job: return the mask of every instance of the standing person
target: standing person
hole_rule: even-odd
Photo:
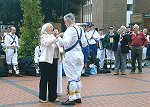
[[[129,51],[129,47],[128,43],[130,39],[130,37],[127,33],[126,35],[126,27],[122,25],[120,28],[120,33],[119,33],[115,35],[114,36],[114,41],[112,49],[114,51],[115,57],[115,69],[116,73],[115,71],[114,75],[119,75],[119,69],[121,73],[121,75],[125,75],[126,63],[127,58],[127,54]]]
[[[17,49],[18,47],[19,49],[18,38],[16,34],[15,36],[16,30],[16,28],[15,27],[11,27],[10,29],[10,33],[5,36],[5,39],[4,44],[6,45],[4,45],[6,48],[6,59],[8,67],[9,73],[8,77],[9,76],[13,75],[12,74],[12,67],[15,72],[15,76],[18,77],[22,77],[24,76],[20,75],[18,67],[18,61],[17,56],[18,58]]]
[[[64,56],[64,51],[63,47],[60,47],[58,41],[57,43],[59,50],[59,54],[58,63],[57,76],[57,96],[61,96],[62,92],[62,75],[63,61],[62,63]]]
[[[89,45],[85,46],[87,47],[82,47],[82,51],[84,56],[84,68],[83,68],[81,76],[85,77],[89,77],[89,73],[88,75],[86,72],[88,68],[88,61],[90,52]],[[81,24],[77,23],[76,24],[82,28],[83,28],[84,32],[85,32],[86,27],[86,23],[79,23]],[[86,37],[86,36],[85,35],[85,37]]]
[[[129,49],[129,53],[127,53],[127,68],[131,68],[131,49]],[[127,30],[126,28],[126,35],[127,33],[130,37],[132,33],[130,26],[126,26]]]
[[[97,41],[98,41],[100,36],[98,32],[93,28],[94,24],[91,22],[87,22],[86,25],[86,32],[85,32],[89,47],[91,56],[93,61],[94,59],[95,61],[95,59],[97,55],[97,47],[98,49],[97,45]]]
[[[63,65],[63,61],[62,63],[64,56],[64,51],[63,47],[59,46],[59,42],[55,43],[57,44],[59,51],[58,56],[58,60],[57,73],[57,95],[58,97],[61,96],[62,92],[62,79]],[[59,35],[59,33],[57,29],[55,29],[53,33],[55,36],[58,35]]]
[[[63,60],[64,71],[67,77],[68,81],[68,100],[64,102],[62,102],[62,105],[74,105],[76,103],[81,103],[81,83],[80,79],[82,68],[83,70],[84,62],[84,56],[82,52],[82,48],[83,47],[87,46],[87,40],[86,42],[84,31],[80,27],[75,24],[75,17],[72,13],[68,13],[68,14],[64,16],[64,21],[67,28],[64,34],[63,38],[58,37],[60,45],[61,46],[63,46],[65,51],[65,56]],[[82,47],[80,46],[82,45]]]
[[[41,47],[40,45],[41,53],[39,60],[39,65],[41,76],[39,86],[39,96],[40,102],[45,103],[47,102],[47,84],[48,86],[48,100],[51,101],[56,101],[57,99],[57,74],[58,58],[59,50],[57,44],[55,43],[59,40],[54,36],[53,31],[53,26],[51,23],[47,23],[43,25],[41,31],[40,41]]]
[[[136,64],[135,66],[136,63],[136,59],[138,63],[138,72],[141,73],[142,73],[142,51],[144,47],[148,45],[148,42],[144,34],[143,33],[139,31],[139,27],[136,23],[133,27],[134,31],[133,30],[133,34],[131,34],[130,42],[129,45],[130,43],[131,53],[131,57],[132,65],[132,69],[130,73],[135,73],[136,68]]]
[[[115,34],[114,31],[114,26],[111,26],[108,28],[109,32],[105,34],[107,35],[104,36],[104,45],[106,49],[106,54],[108,62],[110,66],[108,67],[111,69],[113,69],[112,65],[113,63],[111,62],[115,60],[114,51],[113,52],[112,47],[114,40],[114,38],[113,38]]]
[[[142,53],[142,66],[143,68],[146,64],[146,59],[147,51],[147,47],[144,47]],[[149,43],[149,35],[147,35],[147,29],[143,29],[143,33],[148,41]]]
[[[99,60],[100,71],[101,70],[103,70],[104,63],[105,55],[105,50],[103,45],[103,41],[104,37],[103,29],[99,29],[99,33],[100,35],[98,48],[97,53],[97,57]]]
[[[36,69],[36,77],[39,77],[39,60],[41,53],[40,46],[36,46],[34,53],[34,61]]]

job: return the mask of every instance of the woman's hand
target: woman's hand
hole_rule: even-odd
[[[61,37],[65,36],[64,35],[63,31],[62,33],[58,34],[56,37],[56,38]]]
[[[59,31],[56,29],[54,29],[53,33],[55,37],[58,35],[59,35]]]

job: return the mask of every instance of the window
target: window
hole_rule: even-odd
[[[133,9],[133,4],[127,4],[127,11],[132,11]]]

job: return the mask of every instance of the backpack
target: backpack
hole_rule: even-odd
[[[85,70],[85,73],[88,74],[92,75],[97,74],[97,66],[93,64],[90,64],[88,69]]]
[[[4,55],[1,55],[0,58],[0,77],[4,77],[8,76],[9,72],[8,71],[6,60]]]
[[[19,58],[18,64],[20,72],[23,74],[31,76],[35,76],[36,74],[36,69],[33,63],[33,60],[30,58],[21,58],[20,60]]]

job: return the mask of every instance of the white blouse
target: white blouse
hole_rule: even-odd
[[[53,62],[55,48],[55,44],[58,40],[53,34],[49,35],[50,34],[43,34],[40,39],[41,45],[41,55],[39,61],[40,62],[47,62],[52,64]]]

